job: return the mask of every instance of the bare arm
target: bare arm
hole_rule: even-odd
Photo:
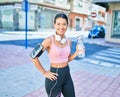
[[[32,61],[39,71],[40,71],[43,75],[46,71],[41,64],[38,57],[34,58],[33,57]],[[42,51],[44,51],[50,46],[48,45],[50,41],[49,40],[47,37],[41,44],[43,45]]]
[[[56,80],[58,78],[56,76],[58,75],[55,73],[49,72],[51,71],[46,71],[42,65],[38,57],[37,57],[33,59],[32,60],[32,61],[37,68],[43,75],[51,80]],[[50,38],[46,38],[41,44],[43,45],[43,49],[42,50],[44,51],[49,49],[50,47],[51,42]]]
[[[43,74],[45,74],[46,71],[41,64],[37,56],[35,59],[32,59],[33,62],[39,71]]]

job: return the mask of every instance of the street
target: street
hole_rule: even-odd
[[[106,46],[103,46],[94,44],[84,43],[85,44],[86,52],[86,57],[90,56],[88,55],[92,55],[92,54],[97,52],[101,50],[104,50],[110,47]],[[24,48],[25,44],[25,40],[9,40],[7,41],[0,41],[0,44],[5,44],[8,45],[6,44],[12,45],[23,46]],[[29,39],[28,42],[28,47],[32,47],[31,48],[35,47],[37,43],[41,43],[42,42],[44,38],[39,38],[41,39]],[[72,52],[75,51],[75,48],[77,40],[75,39],[73,39],[72,46]]]

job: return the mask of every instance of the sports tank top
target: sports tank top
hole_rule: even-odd
[[[48,54],[50,61],[50,63],[58,63],[67,62],[68,61],[68,57],[70,53],[70,46],[67,38],[67,46],[63,47],[60,47],[56,45],[55,45],[54,41],[55,42],[52,34],[51,39],[52,41],[50,50],[49,50]]]

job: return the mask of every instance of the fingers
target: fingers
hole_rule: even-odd
[[[57,79],[58,74],[56,73],[52,73],[51,78],[52,81]]]
[[[52,73],[53,75],[58,76],[58,74],[56,73]]]
[[[45,77],[53,81],[57,79],[58,74],[57,73],[53,73],[53,72],[48,71],[44,74],[45,76]]]
[[[85,52],[85,49],[79,49],[81,50],[77,49],[78,52]]]

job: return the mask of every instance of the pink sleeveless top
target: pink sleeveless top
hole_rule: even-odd
[[[58,63],[67,62],[68,61],[68,57],[70,53],[70,46],[67,38],[67,46],[66,46],[62,48],[56,45],[55,45],[53,36],[52,34],[51,39],[52,41],[50,50],[48,54],[49,55],[50,63]]]

